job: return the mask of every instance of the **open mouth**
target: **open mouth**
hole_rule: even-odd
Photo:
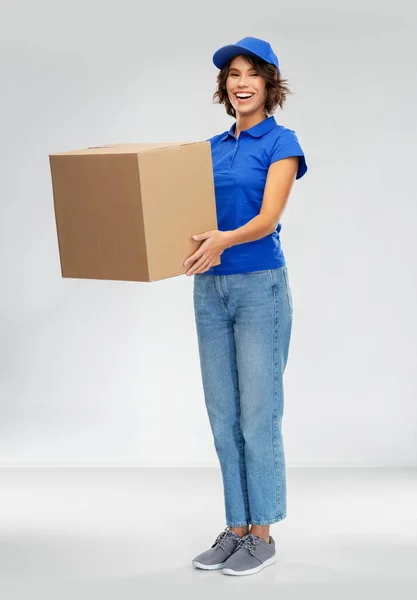
[[[251,93],[238,93],[234,95],[237,98],[238,102],[247,102],[252,98],[253,94]]]

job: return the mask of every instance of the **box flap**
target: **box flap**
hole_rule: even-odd
[[[90,154],[134,154],[168,148],[172,148],[176,149],[182,146],[193,144],[210,143],[205,141],[195,141],[191,142],[167,142],[145,143],[119,143],[100,146],[93,146],[82,149],[72,150],[50,154],[49,156],[87,155]]]

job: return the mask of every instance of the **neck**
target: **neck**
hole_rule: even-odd
[[[235,136],[239,137],[240,132],[246,129],[253,127],[261,122],[267,118],[264,113],[263,109],[257,113],[246,115],[242,115],[238,113],[236,115],[236,123]]]

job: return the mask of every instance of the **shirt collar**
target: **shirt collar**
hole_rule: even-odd
[[[272,115],[251,128],[242,131],[241,133],[249,134],[250,136],[259,138],[267,133],[277,126],[276,120],[273,115]],[[230,135],[235,136],[236,121],[227,132],[222,136],[221,141],[226,140]]]

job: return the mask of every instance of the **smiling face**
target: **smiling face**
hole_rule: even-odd
[[[263,112],[266,99],[266,81],[258,73],[255,67],[250,64],[243,56],[238,56],[233,59],[230,65],[228,76],[226,82],[226,89],[230,102],[237,113],[239,113],[243,116],[259,112]]]

